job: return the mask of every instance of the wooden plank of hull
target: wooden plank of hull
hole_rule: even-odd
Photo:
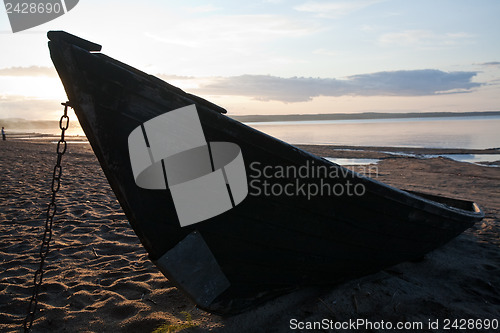
[[[108,179],[134,230],[155,262],[195,230],[201,235],[231,286],[210,305],[202,305],[212,311],[227,313],[240,310],[278,292],[293,289],[298,285],[331,283],[373,272],[402,261],[419,258],[429,251],[445,243],[482,218],[482,213],[469,202],[449,201],[455,208],[434,202],[438,197],[425,198],[389,187],[376,181],[358,176],[347,170],[248,127],[221,114],[223,109],[157,79],[101,54],[92,53],[58,38],[49,43],[52,58],[65,87],[70,101]],[[237,207],[225,213],[195,225],[180,228],[170,192],[143,189],[136,186],[130,165],[127,138],[132,129],[162,113],[196,103],[206,140],[234,142],[241,147],[248,171],[251,163],[257,161],[265,165],[298,167],[310,162],[343,172],[346,176],[329,182],[348,181],[366,186],[366,193],[363,197],[331,196],[320,196],[307,200],[301,197],[250,195]],[[287,183],[293,179],[276,179]]]

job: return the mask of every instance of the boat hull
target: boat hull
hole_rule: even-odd
[[[225,314],[238,312],[285,291],[312,284],[332,284],[371,273],[400,262],[417,259],[452,239],[481,219],[484,214],[471,202],[405,192],[357,174],[253,129],[224,115],[224,109],[106,56],[54,33],[49,44],[52,59],[64,85],[70,102],[112,188],[135,232],[158,268],[201,307],[209,311]],[[192,104],[196,107],[206,140],[210,142],[232,142],[239,146],[243,155],[249,188],[247,197],[232,209],[202,222],[180,227],[171,191],[145,189],[137,186],[129,157],[128,137],[133,130],[155,117]],[[344,194],[312,195],[303,188],[344,188]],[[268,193],[264,191],[264,181],[280,189],[293,187],[297,192]],[[347,186],[364,190],[362,195],[346,195]],[[289,170],[285,176],[278,170]]]

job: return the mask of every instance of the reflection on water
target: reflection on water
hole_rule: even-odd
[[[358,158],[339,158],[325,157],[325,159],[339,165],[366,165],[379,163],[380,159],[376,159]]]
[[[8,135],[14,138],[27,139],[36,139],[45,136],[60,136],[61,130],[58,123],[54,123],[53,127],[40,128],[12,129],[9,128],[7,132]],[[70,122],[69,128],[65,131],[65,135],[70,136],[77,136],[85,138],[85,134],[80,126],[75,120],[74,122]]]
[[[382,152],[389,154],[399,156],[415,157],[420,158],[432,158],[443,157],[455,160],[455,161],[473,163],[478,165],[485,166],[483,163],[493,162],[500,161],[500,154],[442,154],[438,155],[430,154],[412,154],[408,153],[388,152]],[[381,160],[379,159],[353,158],[338,158],[326,157],[324,158],[334,163],[344,166],[377,164]],[[497,167],[497,165],[490,165],[493,167]]]
[[[481,149],[500,147],[500,116],[490,116],[486,117],[449,117],[417,119],[418,118],[394,119],[340,120],[336,121],[296,121],[248,123],[248,125],[277,138],[292,144],[327,144],[361,146],[415,147],[434,148],[458,148]],[[47,134],[58,137],[61,132],[56,122],[53,128],[15,130],[8,128],[7,135],[13,138],[25,138],[34,139]],[[69,128],[66,132],[66,136],[85,136],[77,121],[72,121]]]
[[[500,116],[491,116],[489,117],[460,117],[413,119],[392,119],[333,121],[296,122],[262,123],[249,123],[248,125],[277,138],[293,144],[325,144],[367,146],[415,147],[436,148],[463,148],[480,149],[500,147]]]
[[[457,161],[473,163],[490,162],[500,161],[500,154],[478,154],[480,155],[472,154],[444,154],[440,155],[425,155],[423,156],[427,158],[444,157],[449,158]]]

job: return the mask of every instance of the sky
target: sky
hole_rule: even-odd
[[[229,115],[345,113],[372,112],[456,112],[500,110],[500,0],[467,1],[425,0],[416,1],[392,0],[311,1],[307,0],[201,1],[122,0],[118,1],[80,0],[76,7],[64,15],[49,22],[22,32],[12,33],[6,11],[0,7],[0,118],[59,119],[61,102],[67,100],[50,58],[45,34],[50,30],[62,30],[103,45],[102,52],[190,92],[203,97],[227,109]]]

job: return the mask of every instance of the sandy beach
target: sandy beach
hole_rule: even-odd
[[[44,279],[39,298],[39,308],[33,328],[33,332],[151,332],[160,325],[185,332],[290,332],[293,319],[297,322],[313,322],[325,319],[340,322],[361,319],[372,321],[423,323],[422,332],[441,332],[446,319],[500,320],[500,168],[455,161],[445,158],[424,159],[378,152],[412,152],[416,154],[437,154],[438,150],[356,147],[300,146],[322,157],[375,158],[382,160],[375,166],[377,180],[402,188],[476,201],[485,212],[485,219],[443,247],[428,254],[422,261],[400,264],[369,276],[331,287],[308,287],[272,300],[257,308],[231,317],[221,317],[198,309],[156,269],[136,237],[110,188],[88,143],[68,143],[68,153],[64,156],[62,186],[57,199],[58,208],[50,252],[47,258]],[[8,140],[0,143],[1,186],[0,193],[0,332],[20,332],[32,291],[33,275],[39,263],[38,253],[44,226],[46,206],[50,200],[50,178],[56,158],[55,145],[50,139],[38,140]],[[439,329],[428,328],[428,322],[438,320],[440,325]],[[367,166],[357,166],[358,172]],[[492,151],[474,151],[479,154]]]

